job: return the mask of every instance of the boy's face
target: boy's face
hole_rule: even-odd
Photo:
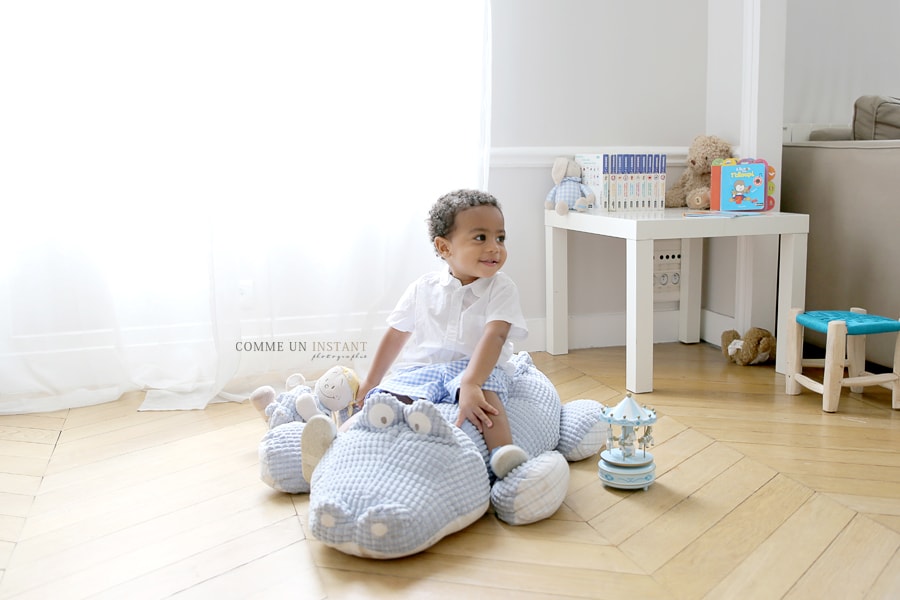
[[[447,237],[437,237],[434,242],[438,253],[449,265],[452,275],[466,285],[480,278],[495,275],[505,263],[507,256],[505,241],[504,219],[501,211],[494,206],[484,205],[463,210],[456,215],[453,229]]]

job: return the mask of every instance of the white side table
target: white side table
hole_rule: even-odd
[[[652,213],[621,213],[591,214],[572,212],[564,216],[545,210],[546,242],[546,270],[547,350],[551,355],[568,353],[568,231],[577,231],[618,238],[626,240],[626,297],[626,389],[635,393],[651,392],[653,388],[653,265],[654,241],[658,239],[682,239],[682,263],[679,312],[679,340],[688,343],[699,342],[703,238],[769,235],[780,235],[776,337],[779,332],[788,330],[786,323],[792,307],[804,307],[809,215],[775,212],[734,218],[714,217],[684,217],[684,209],[678,208]],[[776,372],[785,373],[787,356],[776,354]]]

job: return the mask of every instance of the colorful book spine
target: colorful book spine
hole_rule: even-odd
[[[616,154],[610,154],[610,176],[609,199],[609,212],[616,212],[618,208],[619,194],[619,175],[618,158]]]
[[[666,182],[667,158],[667,154],[660,154],[660,166],[658,171],[659,175],[659,181],[656,194],[659,209],[665,208]]]
[[[595,154],[576,154],[574,159],[582,169],[582,182],[592,190],[596,199],[594,212],[656,211],[665,208],[666,167],[667,161],[665,154],[645,153],[599,153]]]
[[[610,154],[602,154],[602,179],[603,201],[599,204],[602,211],[609,211],[609,198],[610,176]]]

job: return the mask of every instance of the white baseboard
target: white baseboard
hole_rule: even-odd
[[[575,315],[569,317],[569,349],[596,348],[622,346],[626,345],[626,321],[624,313],[609,313],[605,314]],[[722,315],[706,310],[701,310],[701,340],[719,346],[722,332],[734,328],[734,317]],[[678,342],[678,310],[656,310],[654,314],[654,343]],[[532,352],[546,351],[546,318],[541,318],[528,319],[529,336],[523,343],[517,344],[516,349]]]

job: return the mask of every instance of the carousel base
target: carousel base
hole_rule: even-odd
[[[643,451],[639,455],[625,457],[617,448],[611,451],[606,450],[602,452],[598,467],[598,475],[605,485],[622,489],[647,489],[655,478],[655,467],[652,454]]]

